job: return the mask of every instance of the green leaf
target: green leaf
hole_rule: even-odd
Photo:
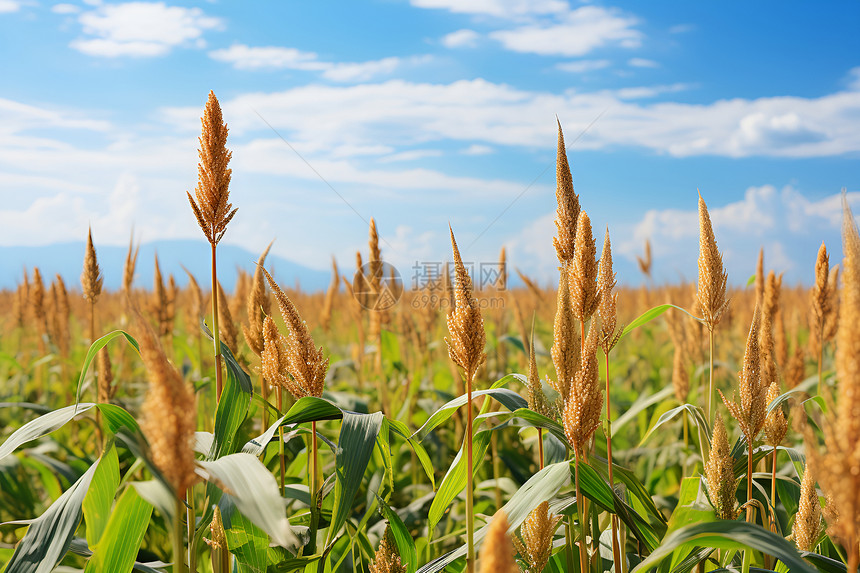
[[[674,387],[670,385],[655,393],[650,395],[642,395],[616,420],[612,424],[612,436],[615,437],[623,426],[635,418],[643,411],[649,407],[666,399],[674,395]]]
[[[325,420],[340,419],[343,415],[341,409],[325,399],[316,397],[303,397],[296,401],[284,417],[282,425],[288,425]]]
[[[80,398],[80,391],[87,372],[91,363],[95,358],[98,352],[112,340],[122,335],[135,350],[139,354],[140,350],[137,342],[131,335],[124,331],[120,330],[115,330],[94,341],[91,345],[85,358],[77,385],[76,394],[76,404]]]
[[[741,550],[751,548],[776,557],[785,563],[792,572],[805,573],[816,573],[816,569],[805,562],[794,546],[783,538],[754,524],[738,521],[720,521],[690,525],[679,529],[666,536],[660,546],[635,568],[632,573],[645,572],[656,567],[677,548],[688,543],[701,546],[733,550]]]
[[[428,529],[432,533],[445,514],[449,506],[455,498],[467,485],[465,448],[466,444],[465,439],[442,481],[431,503],[428,516]],[[475,434],[472,447],[473,453],[473,477],[476,475],[486,454],[490,440],[491,432],[485,430]]]
[[[531,477],[510,499],[502,508],[507,516],[509,524],[508,533],[515,531],[535,507],[544,501],[549,501],[563,487],[570,484],[570,463],[566,461],[547,466]],[[466,544],[457,549],[430,562],[419,569],[417,573],[436,573],[444,569],[455,560],[466,555]],[[479,545],[486,535],[490,524],[482,527],[475,532],[475,545]]]
[[[382,512],[390,527],[401,559],[401,563],[407,567],[407,573],[416,573],[418,559],[415,544],[413,539],[405,525],[398,515],[382,498],[377,495],[376,498]]]
[[[104,454],[83,502],[83,510],[86,526],[86,538],[89,546],[93,547],[98,543],[108,523],[110,512],[116,492],[120,482],[119,464],[115,446],[111,445]]]
[[[230,496],[223,496],[220,503],[220,507],[227,540],[228,548],[237,558],[240,573],[248,572],[255,573],[265,573],[267,564],[267,552],[269,541],[268,537],[264,531],[255,525],[237,510],[233,501]]]
[[[216,411],[214,430],[214,440],[207,459],[212,460],[234,453],[239,450],[237,431],[245,419],[250,405],[252,390],[250,378],[238,364],[230,349],[222,343],[221,348],[222,354],[226,368],[227,376]]]
[[[127,428],[133,432],[140,432],[140,427],[138,423],[131,414],[121,407],[113,404],[97,404],[96,407],[101,411],[104,421],[107,422],[108,428],[111,433],[115,434],[123,427]]]
[[[13,433],[0,447],[0,461],[4,458],[26,443],[49,434],[63,426],[77,416],[86,412],[96,404],[90,403],[85,403],[65,407],[52,411],[25,424]]]
[[[168,523],[171,521],[175,508],[175,498],[169,487],[157,479],[140,482],[131,482],[130,485],[134,487],[140,497],[141,497],[156,509]]]
[[[39,517],[30,521],[21,521],[16,523],[31,523],[26,534],[16,547],[14,552],[4,571],[11,573],[48,573],[53,570],[68,550],[82,516],[82,505],[92,479],[99,465],[98,459],[76,482]]]
[[[711,431],[708,423],[703,416],[701,408],[688,404],[683,404],[668,411],[661,415],[657,421],[648,431],[640,441],[640,446],[658,429],[670,421],[683,412],[687,412],[699,431],[700,436],[706,436],[709,445],[710,443]]]
[[[393,431],[405,439],[409,446],[413,449],[430,481],[432,488],[435,489],[435,482],[434,469],[430,458],[425,449],[420,442],[411,437],[407,425],[398,420],[388,419],[388,423]]]
[[[664,304],[652,308],[646,311],[626,326],[623,331],[621,337],[622,338],[628,334],[633,330],[647,323],[656,318],[671,308],[676,309],[686,314],[695,320],[701,322],[701,319],[693,315],[685,309],[671,304]]]
[[[87,564],[85,573],[128,573],[135,567],[135,560],[150,520],[153,506],[140,497],[135,489],[130,487],[125,489],[118,501],[100,541],[92,548],[94,555]]]
[[[511,411],[515,411],[519,409],[528,407],[528,402],[515,392],[507,389],[498,387],[512,379],[519,379],[513,375],[508,375],[495,383],[490,389],[472,392],[472,400],[483,395],[489,395],[496,399]],[[464,394],[446,403],[431,415],[429,419],[411,436],[420,442],[434,429],[446,421],[461,407],[466,404],[468,397]]]
[[[239,512],[269,535],[276,544],[288,548],[297,546],[298,540],[291,528],[287,518],[284,500],[280,495],[278,485],[274,477],[256,456],[244,453],[237,453],[225,456],[213,461],[202,461],[197,463],[214,479],[219,489],[232,498]]]
[[[332,542],[351,512],[353,501],[361,483],[366,469],[374,450],[384,417],[381,412],[370,414],[357,414],[346,412],[343,416],[336,452],[336,480],[331,522],[326,546]]]

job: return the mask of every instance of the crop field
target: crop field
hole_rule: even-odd
[[[756,275],[728,281],[704,196],[699,198],[699,261],[694,284],[654,285],[649,246],[639,262],[647,287],[619,288],[612,264],[611,230],[592,229],[587,205],[576,195],[559,124],[555,238],[543,248],[557,256],[559,272],[552,285],[541,285],[507,263],[503,248],[491,281],[463,263],[453,227],[449,262],[416,288],[397,280],[386,263],[375,221],[369,220],[369,243],[352,269],[334,267],[327,292],[293,290],[269,273],[265,243],[257,263],[241,270],[235,286],[218,283],[218,245],[233,220],[243,218],[242,197],[231,193],[227,126],[212,92],[203,112],[198,185],[187,201],[208,243],[199,256],[212,259],[212,276],[191,276],[183,289],[157,269],[152,289],[135,282],[136,246],[130,243],[121,290],[104,289],[95,227],[81,258],[81,285],[43,275],[33,260],[17,290],[0,292],[0,560],[8,573],[62,571],[109,572],[501,572],[787,571],[833,573],[858,570],[860,563],[860,236],[846,201],[841,245],[821,245],[817,260],[796,262],[815,271],[812,288],[785,285],[761,253]]]

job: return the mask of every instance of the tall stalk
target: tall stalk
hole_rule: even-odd
[[[608,353],[605,353],[606,379],[606,421],[607,425],[606,434],[608,466],[609,482],[610,488],[614,490],[612,446],[611,414],[610,403],[610,365]],[[611,526],[613,557],[615,563],[620,567],[622,557],[619,545],[618,536],[618,522],[617,517],[614,513],[611,517]]]
[[[220,402],[221,394],[223,389],[222,370],[222,357],[220,347],[218,296],[217,265],[216,250],[216,243],[211,243],[211,269],[213,328],[213,338],[216,375],[216,400]]]
[[[714,347],[714,334],[713,327],[709,327],[709,371],[708,390],[707,409],[708,421],[710,425],[713,425],[713,414],[712,405],[714,393],[713,382]]]
[[[174,566],[173,567],[173,573],[187,573],[187,568],[185,564],[185,548],[183,542],[183,536],[182,515],[184,514],[185,506],[181,499],[177,496],[175,503],[172,527],[171,534]]]
[[[580,571],[584,572],[589,570],[586,542],[587,528],[587,520],[586,516],[587,508],[585,504],[585,500],[581,492],[580,485],[580,475],[579,466],[581,455],[581,448],[575,448],[575,489],[578,508],[580,531],[579,553],[580,557]]]
[[[474,525],[473,488],[473,421],[472,396],[472,381],[471,376],[467,376],[466,383],[467,397],[466,434],[465,432],[467,466],[466,473],[467,483],[466,487],[467,537],[467,573],[474,573],[475,569]]]

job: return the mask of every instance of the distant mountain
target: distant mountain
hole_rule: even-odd
[[[44,281],[48,282],[59,272],[69,288],[79,289],[86,242],[70,242],[36,247],[0,246],[0,289],[14,289],[22,280],[24,267],[28,268],[28,274],[32,277],[32,268],[38,265]],[[178,285],[185,285],[188,280],[182,264],[192,273],[202,288],[209,288],[211,268],[210,248],[207,242],[191,240],[169,240],[141,244],[139,253],[134,285],[150,289],[153,283],[154,255],[158,253],[160,269],[165,278],[173,273]],[[305,291],[325,290],[331,279],[331,272],[315,270],[271,254],[267,257],[266,268],[272,271],[275,278],[284,287],[299,287]],[[218,279],[227,291],[232,291],[240,268],[252,273],[260,253],[254,253],[237,246],[220,244],[218,248]],[[127,246],[96,246],[98,261],[104,275],[104,287],[114,291],[121,286]]]

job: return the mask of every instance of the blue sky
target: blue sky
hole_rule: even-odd
[[[258,253],[274,237],[276,254],[324,270],[333,254],[348,269],[357,249],[366,250],[367,220],[375,216],[383,239],[383,256],[408,272],[415,262],[450,259],[446,225],[451,222],[467,259],[492,262],[505,244],[512,264],[547,282],[554,276],[554,176],[556,115],[564,126],[577,193],[599,236],[609,226],[621,282],[639,283],[634,259],[647,237],[652,243],[657,281],[695,278],[697,188],[708,202],[732,282],[743,283],[752,272],[759,247],[764,247],[769,268],[786,272],[787,281],[809,280],[821,241],[839,254],[839,190],[847,188],[852,205],[860,208],[860,36],[860,6],[857,2],[787,3],[568,2],[563,0],[426,0],[366,2],[51,2],[31,0],[0,0],[0,194],[0,245],[36,245],[83,239],[90,223],[97,244],[126,244],[133,226],[138,239],[202,238],[184,196],[196,183],[196,139],[203,104],[211,88],[221,100],[233,150],[231,200],[239,210],[224,240]]]

